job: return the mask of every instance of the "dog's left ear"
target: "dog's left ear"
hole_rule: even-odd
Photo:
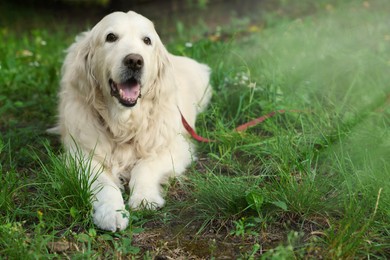
[[[157,42],[157,63],[158,77],[162,76],[171,65],[168,54],[168,52],[163,44],[159,39]]]
[[[156,61],[157,71],[155,80],[151,87],[150,94],[155,98],[165,96],[164,93],[171,93],[176,89],[176,84],[175,79],[173,73],[173,65],[171,60],[170,55],[159,38],[156,42]]]

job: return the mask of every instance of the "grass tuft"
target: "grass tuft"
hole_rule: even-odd
[[[41,171],[37,172],[38,180],[36,188],[39,195],[39,199],[35,207],[39,208],[43,215],[52,221],[53,228],[58,228],[69,227],[69,229],[76,225],[84,229],[92,226],[92,202],[94,199],[92,187],[92,183],[96,180],[98,174],[92,176],[91,161],[91,157],[86,160],[80,154],[72,157],[67,154],[56,155],[46,144],[46,150],[48,161],[44,163],[36,156],[40,163],[41,167]]]

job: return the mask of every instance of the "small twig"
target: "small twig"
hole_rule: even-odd
[[[378,207],[381,194],[383,188],[380,188],[378,192],[378,194],[376,202],[374,211],[373,215],[373,219],[374,218],[377,212]]]

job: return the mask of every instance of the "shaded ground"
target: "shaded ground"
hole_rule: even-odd
[[[212,1],[204,7],[192,2],[197,1],[185,1],[170,0],[166,1],[115,1],[107,7],[87,5],[89,6],[64,4],[60,2],[34,1],[7,1],[0,4],[1,15],[0,20],[0,25],[10,27],[16,30],[30,30],[36,28],[47,28],[59,26],[70,29],[78,28],[78,30],[84,30],[94,25],[105,15],[114,11],[124,11],[133,10],[146,16],[155,23],[160,35],[164,38],[173,36],[177,30],[177,22],[179,21],[186,26],[192,26],[200,23],[204,24],[205,30],[213,31],[218,26],[230,23],[235,19],[250,19],[259,20],[258,11],[268,5],[265,1],[248,0],[244,1],[232,0],[216,0]]]

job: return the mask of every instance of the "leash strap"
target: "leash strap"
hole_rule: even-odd
[[[278,113],[282,114],[286,112],[286,110],[281,109],[283,110],[279,110],[273,111],[267,114],[250,121],[235,128],[235,131],[240,132],[245,131],[247,128],[255,126],[258,124],[262,123],[262,122]],[[198,135],[195,131],[188,123],[183,115],[180,110],[179,110],[181,117],[182,123],[185,128],[192,137],[193,138],[198,141],[201,142],[207,143],[211,142],[215,142],[215,140],[209,139],[203,137]],[[287,111],[293,112],[301,112],[303,111],[297,110],[289,110]]]
[[[267,119],[274,116],[277,113],[282,114],[286,112],[286,110],[276,110],[278,111],[274,111],[262,116],[248,122],[239,126],[235,129],[238,132],[245,131],[247,128],[252,127],[256,125],[261,123]]]
[[[209,143],[210,142],[215,142],[214,140],[208,139],[198,135],[195,131],[188,123],[183,115],[179,109],[181,116],[182,123],[185,128],[192,137],[193,138],[198,141],[201,142]]]

